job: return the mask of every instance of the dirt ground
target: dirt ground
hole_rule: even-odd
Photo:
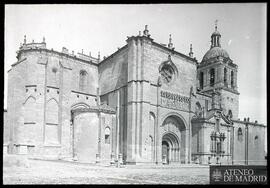
[[[33,160],[23,160],[25,161],[14,165],[6,165],[4,160],[3,173],[3,184],[209,184],[209,167],[205,166],[192,166],[184,165],[176,167],[177,166],[123,166],[120,168],[105,166],[99,166],[91,164],[82,164],[73,162],[55,161]]]

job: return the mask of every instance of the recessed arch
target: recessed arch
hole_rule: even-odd
[[[188,125],[184,117],[180,114],[176,112],[170,112],[164,116],[161,120],[161,122],[164,122],[160,125],[163,126],[165,121],[168,117],[174,117],[180,122],[178,123],[182,123],[183,124],[185,128],[183,129],[187,129],[188,126],[186,125]]]
[[[35,123],[36,119],[36,98],[31,95],[25,100],[25,102],[23,104],[23,109],[24,119],[24,123],[33,123],[31,124]]]
[[[79,90],[85,92],[87,91],[88,79],[88,74],[86,70],[80,70],[79,79]]]
[[[57,101],[55,98],[51,98],[47,101],[46,106],[46,116],[45,134],[45,143],[48,144],[59,144],[60,140],[59,123],[59,106]]]
[[[177,135],[172,132],[166,132],[166,133],[162,135],[162,160],[164,164],[169,164],[173,162],[180,162],[180,148],[182,147],[180,143],[180,139]]]
[[[168,157],[168,161],[180,163],[184,163],[186,162],[187,140],[187,124],[184,118],[179,113],[175,112],[171,112],[162,118],[162,130],[161,134],[162,138],[162,141],[166,141],[169,145],[168,150],[166,155],[168,154],[167,159]],[[165,153],[166,152],[163,148],[167,148],[163,145],[162,146],[162,147]],[[164,162],[164,156],[162,153],[162,159]]]
[[[35,102],[36,100],[36,98],[32,95],[30,95],[23,103],[23,105],[25,105],[27,101],[33,99]]]
[[[57,103],[58,106],[58,101],[54,98],[49,98],[51,99],[47,100],[47,103],[52,102],[53,102],[53,101]]]
[[[73,109],[82,108],[89,108],[91,107],[87,104],[83,102],[78,102],[80,103],[73,104],[71,107],[72,111]]]

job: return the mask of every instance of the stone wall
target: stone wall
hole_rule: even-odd
[[[4,119],[3,124],[4,122],[3,126],[4,140],[3,139],[4,145],[8,144],[9,140],[9,129],[7,121],[7,115],[8,113],[6,109],[4,109],[3,116],[3,121]]]
[[[266,160],[265,157],[266,155],[264,145],[265,147],[265,134],[266,128],[264,125],[256,124],[251,122],[243,121],[234,121],[234,143],[233,148],[234,156],[233,158],[234,164],[241,164],[258,165],[262,165],[266,164]],[[240,133],[240,129],[241,129],[242,135],[238,133]],[[248,160],[248,163],[245,161]]]
[[[26,97],[26,87],[25,89],[26,82],[25,78],[27,77],[27,60],[23,59],[14,64],[13,65],[12,69],[8,72],[8,84],[7,105],[7,109],[9,109],[9,112],[7,116],[8,120],[7,122],[9,126],[10,135],[9,139],[10,143],[9,152],[13,152],[13,147],[19,139],[15,136],[18,134],[18,128],[23,125],[24,121],[23,116],[22,105],[25,101]]]
[[[122,87],[126,85],[127,81],[127,62],[128,64],[127,57],[127,49],[128,48],[124,47],[116,53],[111,56],[100,63],[99,66],[98,73],[99,71],[99,86],[101,94],[102,95],[113,91]]]
[[[223,89],[222,91],[221,89],[221,106],[223,109],[224,114],[227,115],[229,110],[233,111],[232,112],[232,119],[236,119],[238,118],[239,110],[239,94],[234,93]]]
[[[40,50],[21,51],[18,61],[9,72],[8,79],[9,79],[8,94],[8,107],[13,115],[9,120],[14,142],[17,145],[15,151],[20,152],[20,145],[34,146],[34,155],[59,155],[67,157],[71,155],[71,134],[70,130],[71,108],[75,107],[81,104],[87,106],[96,105],[96,98],[98,82],[98,76],[97,65],[62,55],[57,52],[51,51],[44,49]],[[81,69],[87,72],[87,81],[86,88],[82,91],[79,87]]]

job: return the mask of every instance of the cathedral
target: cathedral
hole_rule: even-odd
[[[206,52],[201,61],[197,61],[193,54],[191,44],[189,54],[184,54],[175,50],[171,37],[167,45],[161,44],[153,40],[146,24],[143,32],[138,35],[127,37],[126,44],[108,57],[92,57],[91,54],[69,52],[67,48],[63,47],[61,52],[46,48],[45,38],[40,42],[27,42],[26,36],[17,53],[17,60],[8,72],[8,85],[7,112],[4,112],[5,123],[4,130],[4,152],[8,154],[26,155],[35,158],[50,158],[62,160],[69,160],[90,163],[115,164],[158,164],[162,165],[201,164],[209,165],[214,164],[232,165],[237,164],[266,164],[265,155],[265,136],[266,126],[257,122],[251,122],[248,117],[242,120],[238,119],[239,105],[239,95],[237,82],[238,66],[221,46],[221,35],[216,27],[211,36],[211,42],[210,49]]]

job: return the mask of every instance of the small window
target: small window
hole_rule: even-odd
[[[254,138],[254,144],[257,145],[259,140],[259,138],[257,134]]]
[[[241,128],[238,128],[237,136],[239,137],[237,137],[238,141],[242,141],[243,139],[243,133]]]
[[[87,72],[85,70],[81,70],[80,72],[79,85],[79,90],[85,92],[86,92],[87,88],[88,76]]]
[[[105,144],[110,144],[110,129],[111,128],[107,127],[105,129]]]

